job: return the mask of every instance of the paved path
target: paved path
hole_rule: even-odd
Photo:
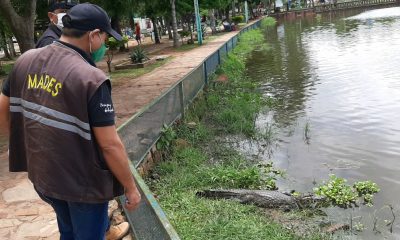
[[[178,57],[175,58],[166,64],[143,76],[127,81],[113,90],[114,97],[118,93],[118,97],[113,98],[113,102],[117,113],[117,125],[119,125],[126,121],[127,119],[160,95],[160,94],[168,89],[175,83],[189,73],[198,66],[210,55],[217,50],[228,40],[238,32],[232,32],[223,35],[205,45],[184,53]]]
[[[8,173],[8,167],[7,152],[0,154],[0,239],[59,239],[59,235],[55,215],[50,206],[39,199],[25,173]],[[117,114],[117,124],[118,126],[139,110],[158,96],[200,64],[204,59],[215,51],[237,32],[234,32],[223,35],[203,46],[181,54],[181,56],[156,69],[150,73],[135,79],[130,80],[114,89],[114,104],[117,113],[121,112],[124,114]]]

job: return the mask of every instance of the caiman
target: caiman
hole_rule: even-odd
[[[196,193],[197,196],[218,199],[230,199],[238,201],[244,204],[252,204],[262,208],[277,208],[287,210],[309,208],[314,208],[325,199],[323,198],[312,195],[293,196],[289,193],[285,193],[277,191],[261,190],[230,189],[226,190],[220,189],[212,189],[210,190],[206,190]]]

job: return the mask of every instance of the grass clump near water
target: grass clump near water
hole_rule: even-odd
[[[255,119],[260,111],[269,101],[263,98],[261,93],[258,91],[259,83],[255,82],[246,75],[245,62],[248,55],[254,50],[265,46],[265,40],[261,30],[252,30],[240,36],[238,44],[233,51],[226,56],[222,65],[216,74],[225,76],[227,81],[223,83],[218,82],[214,82],[214,87],[209,90],[207,97],[207,103],[211,113],[209,117],[210,121],[217,125],[222,132],[230,134],[242,134],[248,137],[255,137],[256,133],[255,124]]]
[[[266,17],[268,18],[264,18],[261,22],[261,28],[264,29],[268,28],[272,26],[275,26],[277,22],[275,18],[271,17]]]
[[[185,121],[178,124],[171,130],[164,129],[164,135],[160,137],[164,146],[172,146],[169,152],[168,160],[160,163],[147,180],[151,188],[158,197],[161,206],[182,239],[277,239],[281,240],[290,239],[298,239],[294,234],[280,225],[273,222],[257,207],[228,200],[211,200],[197,197],[196,192],[212,188],[237,188],[260,189],[274,189],[275,178],[282,174],[270,165],[261,167],[253,161],[246,159],[237,152],[224,144],[224,135],[229,134],[244,134],[250,136],[254,136],[254,123],[256,115],[264,103],[262,96],[256,90],[258,85],[246,77],[244,65],[245,55],[251,52],[246,45],[252,45],[248,42],[259,38],[261,32],[256,30],[243,35],[234,54],[229,55],[219,72],[228,75],[229,79],[228,83],[215,83],[206,94],[199,97],[187,112]],[[176,136],[173,145],[164,142],[172,136]]]

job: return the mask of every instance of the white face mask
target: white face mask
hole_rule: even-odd
[[[61,30],[62,30],[64,26],[63,27],[62,17],[66,15],[66,13],[58,13],[57,15],[56,13],[58,20],[56,26]]]

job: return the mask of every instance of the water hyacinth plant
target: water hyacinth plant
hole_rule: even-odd
[[[343,208],[356,207],[360,202],[360,198],[364,200],[362,203],[368,206],[372,206],[373,195],[380,191],[376,183],[370,182],[372,181],[357,182],[352,186],[348,185],[346,179],[338,177],[333,174],[330,175],[330,180],[314,189],[315,194],[321,196],[326,197],[326,204],[327,206],[331,205],[336,206]]]

